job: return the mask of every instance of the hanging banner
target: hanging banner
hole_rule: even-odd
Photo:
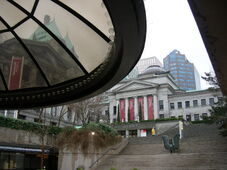
[[[125,100],[124,99],[120,99],[120,118],[121,122],[125,122]]]
[[[133,122],[134,118],[134,98],[130,98],[129,101],[129,106],[130,116],[130,120],[132,120]]]
[[[144,120],[144,101],[143,97],[138,97],[138,115],[140,115],[140,110],[142,115],[142,120]]]
[[[153,96],[149,96],[147,97],[148,103],[148,120],[150,120],[154,119],[154,115],[153,104]]]
[[[8,89],[11,90],[19,89],[21,86],[22,75],[23,67],[23,57],[12,57],[10,68],[10,71],[8,85]]]

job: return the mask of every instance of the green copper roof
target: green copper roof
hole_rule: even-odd
[[[64,38],[63,38],[62,34],[61,34],[54,18],[53,20],[45,23],[44,21],[44,25],[54,34],[55,34],[68,48],[69,49],[75,54],[74,46],[73,45],[68,35],[68,32]],[[35,31],[30,37],[29,39],[37,41],[46,42],[47,42],[53,39],[52,36],[41,27],[39,26]]]

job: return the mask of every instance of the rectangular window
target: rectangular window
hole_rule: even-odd
[[[197,107],[198,105],[198,100],[193,100],[193,107]]]
[[[201,99],[201,106],[205,106],[206,104],[206,99]]]
[[[207,113],[202,113],[202,117],[204,118],[208,116]]]
[[[163,100],[159,100],[159,110],[164,110],[164,107]]]
[[[185,107],[188,108],[190,107],[190,101],[185,101]]]
[[[26,116],[20,114],[19,113],[17,118],[22,120],[26,120]]]
[[[105,110],[105,115],[108,116],[109,116],[109,110]],[[113,114],[116,115],[116,114],[117,113]],[[116,107],[116,106],[115,105],[115,107]]]
[[[182,102],[178,102],[177,105],[178,103],[178,109],[182,108]]]
[[[57,126],[57,123],[55,122],[50,122],[50,125],[53,126]]]
[[[159,117],[160,119],[164,119],[164,114],[160,114]]]
[[[181,115],[177,117],[180,119],[183,119],[183,115]]]
[[[34,118],[34,122],[38,123],[42,123],[43,121],[43,120],[38,118]]]
[[[174,109],[174,103],[170,103],[170,109]]]
[[[115,106],[113,106],[113,115],[116,115],[117,107]]]
[[[186,121],[191,121],[191,115],[186,115]]]
[[[209,105],[214,105],[214,98],[209,98]]]
[[[194,121],[199,121],[200,120],[199,115],[200,114],[194,114]]]

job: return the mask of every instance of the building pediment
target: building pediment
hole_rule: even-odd
[[[154,83],[142,82],[144,81],[140,82],[142,81],[133,81],[131,82],[130,82],[119,87],[114,90],[114,92],[124,92],[129,91],[140,90],[150,88],[152,88],[158,85]]]

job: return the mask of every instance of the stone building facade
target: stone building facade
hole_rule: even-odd
[[[191,91],[186,91],[182,90],[178,87],[174,81],[174,79],[169,72],[158,66],[151,66],[141,74],[135,79],[124,81],[122,81],[108,91],[109,105],[110,122],[116,122],[119,114],[121,122],[135,121],[139,121],[139,115],[142,111],[142,120],[148,120],[164,118],[178,117],[182,117],[186,120],[192,121],[197,120],[201,120],[203,116],[210,116],[209,109],[217,102],[219,97],[223,97],[220,89],[213,91],[209,90]]]

